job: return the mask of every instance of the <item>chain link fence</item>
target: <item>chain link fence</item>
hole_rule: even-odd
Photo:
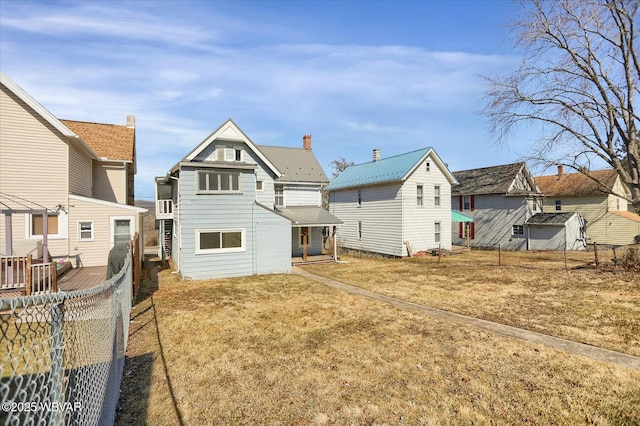
[[[6,299],[0,299],[0,362],[0,425],[110,425],[114,422],[124,364],[132,296],[132,260],[129,254],[121,271],[103,284],[84,290]]]

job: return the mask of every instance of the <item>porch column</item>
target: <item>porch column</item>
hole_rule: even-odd
[[[42,246],[43,254],[43,263],[49,263],[48,240],[48,212],[45,208],[43,215],[43,226],[42,224],[43,230],[42,229],[43,234]]]
[[[337,245],[337,226],[333,226],[333,230],[332,234],[333,240],[333,247],[334,261],[338,262]]]
[[[3,211],[5,218],[5,256],[11,256],[13,252],[12,249],[12,214],[10,210],[5,210]]]

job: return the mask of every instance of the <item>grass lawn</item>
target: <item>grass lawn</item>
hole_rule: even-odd
[[[526,344],[470,327],[465,327],[392,307],[333,289],[294,275],[281,275],[183,282],[166,270],[160,272],[157,291],[151,278],[142,282],[143,300],[134,307],[117,424],[190,424],[457,424],[640,424],[640,372],[585,359],[541,346]],[[443,276],[447,259],[439,266],[431,259],[404,261],[381,260],[376,280],[386,280],[397,263],[399,267],[396,286],[413,281],[403,268],[422,267],[425,276]],[[351,264],[309,269],[337,279],[352,274],[345,267],[366,270],[373,261],[353,259]],[[539,271],[521,268],[518,281]],[[459,257],[469,272],[475,263],[474,259]],[[501,292],[494,290],[484,298],[487,304],[495,303],[488,300]],[[581,284],[583,278],[567,281],[567,285]],[[600,306],[606,319],[609,304]],[[421,297],[418,286],[413,290],[416,300]],[[514,280],[501,268],[506,281]],[[637,304],[637,283],[635,297],[627,302]],[[434,302],[446,297],[433,297]]]
[[[429,257],[397,259],[344,258],[351,263],[304,266],[310,272],[393,297],[450,311],[535,331],[630,354],[640,357],[640,273],[620,270],[600,271],[581,267],[593,260],[593,252],[569,252],[565,271],[563,253],[502,252],[498,267],[498,251],[473,251],[443,258],[439,262],[437,257]],[[602,258],[611,253],[602,251]]]

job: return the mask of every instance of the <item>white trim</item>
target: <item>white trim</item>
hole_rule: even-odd
[[[229,119],[211,134],[186,156],[181,161],[191,161],[212,143],[216,140],[232,142],[244,142],[269,168],[278,178],[283,175],[262,153],[257,147],[235,123],[230,119]],[[229,129],[240,135],[238,139],[231,139],[228,132]],[[177,169],[181,163],[179,163],[171,169],[170,173]]]
[[[245,228],[226,228],[222,229],[195,229],[195,254],[217,254],[221,253],[246,252],[246,235]],[[228,248],[210,249],[200,249],[200,233],[213,233],[215,232],[223,233],[230,232],[241,232],[241,247]]]
[[[148,211],[147,209],[113,202],[76,195],[70,193],[69,198],[70,199],[87,202],[95,204],[107,206],[111,207],[115,207],[140,213],[144,213]]]
[[[135,216],[122,216],[118,215],[116,216],[109,216],[110,231],[109,236],[110,248],[114,248],[115,220],[130,220],[130,240],[136,232],[136,223]]]
[[[63,240],[68,238],[68,212],[62,210],[59,212],[48,212],[49,216],[58,216],[58,233],[54,234],[48,233],[46,237],[50,240]],[[40,235],[32,235],[32,213],[25,213],[25,240],[42,240],[44,236]],[[37,212],[34,214],[38,215],[43,214]]]
[[[95,222],[91,220],[79,220],[77,223],[77,241],[80,242],[89,242],[94,241],[95,237]],[[90,223],[91,225],[91,237],[89,238],[81,238],[82,234],[81,223]]]

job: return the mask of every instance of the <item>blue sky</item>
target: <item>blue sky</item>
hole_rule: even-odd
[[[487,119],[480,114],[484,85],[481,75],[509,73],[520,61],[506,25],[519,11],[512,1],[296,1],[182,1],[74,2],[1,0],[0,5],[0,69],[58,118],[119,124],[125,124],[126,115],[136,115],[138,167],[136,198],[153,199],[153,177],[162,175],[229,117],[258,145],[301,146],[304,133],[313,135],[313,150],[327,174],[331,175],[330,161],[342,157],[357,163],[370,161],[373,148],[380,148],[382,158],[431,145],[453,171],[518,161],[526,152],[528,135],[513,135],[517,143],[499,147],[489,134]]]

